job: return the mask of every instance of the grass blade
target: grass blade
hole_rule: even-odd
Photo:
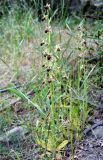
[[[41,114],[44,116],[45,116],[45,114],[40,107],[41,106],[39,106],[31,101],[26,95],[19,90],[13,88],[9,88],[8,91],[15,94],[22,99],[28,101],[28,103],[34,106],[39,112]]]

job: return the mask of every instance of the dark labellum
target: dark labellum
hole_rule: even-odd
[[[46,17],[45,19],[45,16],[42,16],[41,19],[41,21],[45,21]]]
[[[45,67],[45,64],[43,64],[42,67]]]
[[[48,83],[51,83],[52,81],[53,80],[48,80]]]
[[[83,42],[86,47],[87,43],[87,42],[85,41]]]
[[[51,9],[50,8],[50,4],[47,3],[46,6],[43,7],[47,10]]]
[[[42,56],[47,57],[49,55],[46,53]]]
[[[42,46],[46,43],[42,42],[41,41],[40,46]]]
[[[57,48],[58,53],[60,50],[60,48]]]
[[[48,98],[51,99],[51,97],[52,96],[48,95]]]
[[[49,28],[46,28],[45,31],[45,33],[48,33],[49,32]]]
[[[51,60],[52,56],[51,58],[51,55],[48,55],[47,58],[47,60]]]
[[[47,72],[50,72],[52,70],[49,68],[47,68]]]
[[[42,85],[46,83],[44,80],[42,83]]]

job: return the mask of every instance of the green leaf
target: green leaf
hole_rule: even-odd
[[[47,143],[47,145],[45,141],[40,139],[40,141],[38,137],[36,137],[36,140],[38,144],[39,145],[43,148],[47,150],[48,151],[53,152],[53,149],[50,143],[50,142]]]
[[[56,151],[60,151],[62,149],[68,144],[68,140],[64,140],[57,148]]]
[[[102,50],[101,52],[97,52],[98,55],[103,55],[103,54]]]

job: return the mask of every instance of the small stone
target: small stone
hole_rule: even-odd
[[[98,138],[103,138],[103,126],[99,126],[92,131],[93,135],[97,137]]]
[[[27,129],[28,128],[19,126],[17,127],[16,127],[6,132],[4,135],[0,136],[0,142],[7,142],[11,141],[12,142],[24,139],[25,138],[25,134],[28,133]]]

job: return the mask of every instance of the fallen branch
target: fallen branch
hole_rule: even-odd
[[[94,129],[99,126],[103,125],[103,120],[100,121],[89,128],[86,128],[83,132],[83,133],[85,136]]]
[[[103,16],[99,16],[89,15],[85,15],[85,18],[89,18],[96,19],[103,20]]]
[[[89,57],[85,57],[85,60],[87,60],[87,63],[96,63],[100,61],[102,62],[103,61],[103,57],[101,56],[97,56],[99,55],[92,57],[93,58]]]

